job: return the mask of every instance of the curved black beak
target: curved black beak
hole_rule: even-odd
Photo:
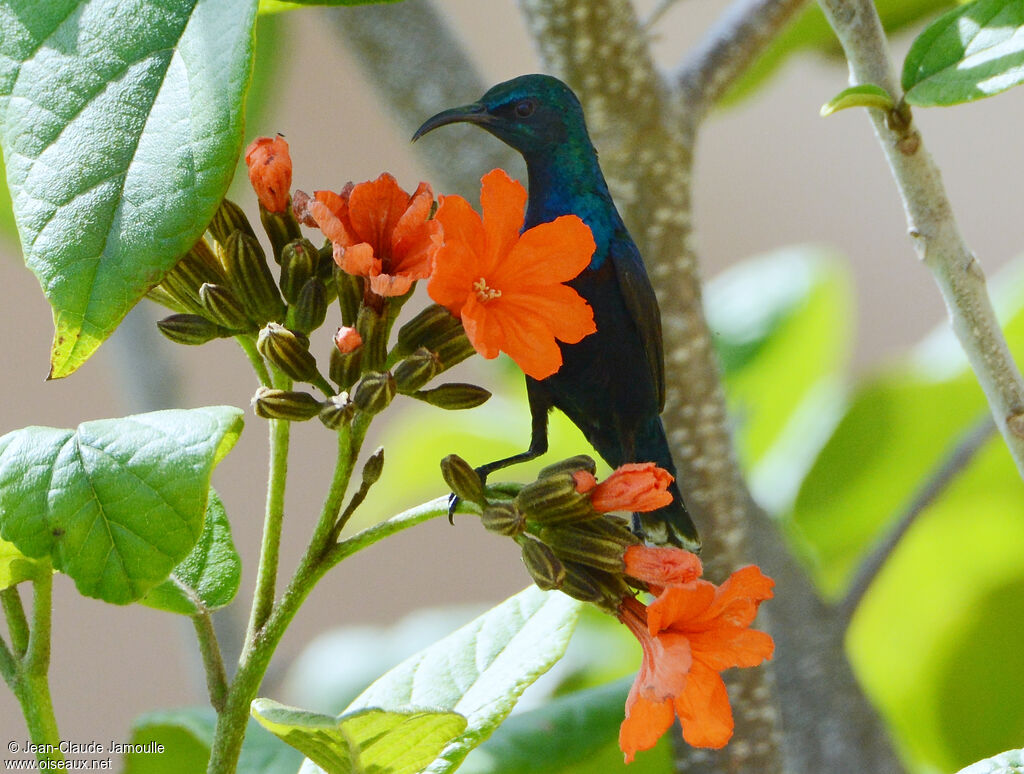
[[[426,120],[416,131],[412,138],[413,142],[434,129],[444,125],[461,122],[466,122],[481,125],[487,124],[492,120],[492,116],[486,110],[485,104],[477,103],[454,108],[443,111]]]

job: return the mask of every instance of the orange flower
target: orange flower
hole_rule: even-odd
[[[672,495],[666,489],[674,479],[672,475],[657,466],[652,462],[628,463],[619,467],[604,481],[598,484],[593,476],[587,471],[579,471],[574,474],[577,491],[581,493],[592,491],[591,500],[594,509],[603,513],[618,511],[647,512],[669,505],[672,501]]]
[[[345,354],[351,353],[360,347],[363,342],[362,338],[358,331],[352,327],[344,326],[337,329],[334,339],[336,346],[340,353]]]
[[[262,206],[269,212],[278,213],[285,211],[288,203],[292,174],[292,165],[288,145],[283,137],[279,134],[273,138],[267,137],[258,137],[248,147],[245,154],[245,162],[248,168],[249,178]]]
[[[384,172],[375,180],[347,186],[340,192],[316,191],[314,200],[304,196],[298,217],[305,222],[313,221],[333,243],[335,262],[347,273],[368,278],[370,289],[379,296],[398,296],[407,292],[414,281],[430,276],[433,258],[441,242],[441,225],[430,217],[434,194],[427,183],[421,183],[412,195],[405,192],[390,174]]]
[[[726,744],[733,733],[733,717],[720,671],[731,667],[756,666],[772,656],[774,644],[769,634],[749,628],[761,601],[772,597],[773,581],[753,565],[739,569],[720,588],[709,582],[692,578],[700,563],[682,556],[669,557],[667,552],[686,553],[678,549],[635,546],[627,550],[627,573],[650,584],[652,589],[659,589],[659,596],[647,607],[630,596],[622,601],[619,618],[641,642],[644,662],[626,701],[626,717],[620,729],[620,746],[629,764],[638,750],[650,749],[671,726],[674,715],[680,718],[685,741],[696,747],[720,748]]]
[[[486,358],[495,358],[500,350],[506,352],[527,375],[539,380],[556,373],[563,361],[557,341],[573,344],[596,331],[591,307],[573,289],[563,284],[576,277],[589,263],[596,246],[589,228],[576,216],[564,216],[521,233],[527,195],[525,189],[499,168],[482,177],[482,219],[463,198],[456,196],[444,196],[435,217],[444,227],[444,244],[437,253],[428,291],[434,300],[462,319],[466,333],[476,350]]]

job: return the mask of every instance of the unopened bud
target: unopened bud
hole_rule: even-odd
[[[314,277],[308,280],[302,289],[294,305],[289,308],[289,319],[292,329],[307,335],[321,326],[326,318],[327,307],[326,288],[320,279]]]
[[[546,525],[561,525],[596,518],[597,514],[593,509],[588,498],[576,491],[574,480],[570,474],[565,473],[540,479],[523,487],[516,498],[517,507],[528,519]]]
[[[235,231],[240,231],[254,238],[256,235],[248,219],[240,206],[227,199],[223,199],[208,227],[209,232],[218,243],[223,246],[226,242],[229,235]]]
[[[585,470],[592,474],[596,474],[596,464],[593,458],[585,454],[581,454],[554,463],[543,468],[538,474],[538,478],[544,478],[564,473],[572,474],[580,470]]]
[[[414,393],[431,380],[440,369],[440,365],[435,355],[426,348],[421,348],[397,364],[393,371],[399,393],[406,394]]]
[[[364,281],[362,277],[348,274],[335,264],[332,257],[331,261],[333,274],[343,322],[347,326],[355,326],[364,293]]]
[[[562,561],[567,574],[560,588],[562,592],[578,600],[595,604],[606,612],[615,615],[624,597],[633,594],[620,575],[606,572],[570,561]]]
[[[294,380],[308,381],[316,374],[316,361],[308,349],[308,341],[304,336],[300,337],[283,326],[276,323],[270,323],[260,331],[257,341],[257,348],[261,354]]]
[[[167,317],[157,322],[158,328],[164,336],[176,343],[188,345],[198,345],[203,344],[213,339],[231,335],[230,332],[200,315],[188,314],[175,314]]]
[[[271,244],[274,258],[277,263],[281,264],[284,247],[289,243],[302,237],[300,226],[290,206],[287,206],[282,212],[271,212],[261,204],[259,209],[261,222]]]
[[[522,551],[522,560],[532,578],[537,586],[543,590],[557,589],[563,584],[566,574],[565,568],[563,564],[549,547],[531,535],[523,533],[517,539]]]
[[[373,371],[365,374],[355,386],[352,392],[352,398],[358,408],[368,414],[376,414],[384,410],[390,403],[394,397],[396,390],[394,379],[390,373]]]
[[[621,574],[625,567],[623,556],[626,547],[638,543],[637,539],[627,529],[620,532],[613,530],[591,529],[591,525],[599,523],[602,519],[594,519],[589,521],[567,526],[545,526],[539,537],[551,547],[559,557],[609,572]]]
[[[327,399],[322,405],[319,415],[320,421],[328,428],[336,430],[351,422],[356,410],[355,404],[351,401],[347,392],[343,392]]]
[[[383,447],[379,447],[367,460],[362,471],[362,484],[367,487],[375,483],[381,476],[384,464],[384,451]]]
[[[258,416],[268,419],[279,419],[291,421],[305,421],[317,416],[321,410],[321,403],[313,396],[307,393],[299,391],[289,391],[260,387],[255,394],[252,400],[254,411]]]
[[[497,534],[510,537],[522,533],[525,528],[525,520],[510,502],[496,502],[485,507],[481,515],[481,522],[486,529]]]
[[[336,332],[334,338],[334,342],[338,351],[343,354],[348,354],[354,352],[362,346],[363,341],[362,337],[355,328],[347,326],[341,326]]]
[[[282,250],[280,286],[282,294],[289,304],[295,303],[305,283],[314,276],[320,257],[316,249],[309,240],[300,239],[288,243]]]
[[[444,371],[474,355],[476,351],[463,330],[461,329],[454,333],[442,342],[438,343],[434,350],[437,355]]]
[[[205,283],[224,284],[227,280],[216,256],[205,240],[200,239],[192,247],[165,276],[158,287],[176,302],[176,306],[184,311],[201,313],[203,308],[199,298],[199,289]]]
[[[461,321],[456,318],[444,307],[433,303],[403,325],[398,331],[396,351],[402,355],[410,354],[421,346],[435,352],[441,343],[462,329]]]
[[[463,459],[457,455],[451,454],[442,459],[440,464],[443,478],[450,488],[460,499],[474,503],[480,506],[485,506],[487,502],[483,483],[479,474]]]
[[[359,311],[355,327],[358,331],[362,339],[362,361],[364,370],[373,371],[383,370],[387,354],[387,336],[388,326],[386,314],[363,304]]]
[[[461,410],[474,408],[486,402],[492,396],[489,391],[479,386],[463,383],[448,383],[433,389],[412,393],[412,397],[438,407],[449,410]]]
[[[348,389],[358,380],[361,372],[361,350],[357,349],[348,353],[343,353],[336,348],[331,351],[329,369],[329,375],[332,381],[342,389]]]
[[[237,331],[252,330],[255,326],[250,321],[237,297],[229,287],[218,284],[204,283],[199,290],[199,297],[204,311],[212,321],[230,330]]]
[[[267,263],[262,249],[256,239],[236,230],[228,237],[223,249],[223,259],[226,273],[242,304],[250,318],[261,325],[271,321],[280,321],[284,318],[285,307]]]

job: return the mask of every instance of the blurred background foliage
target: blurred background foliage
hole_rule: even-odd
[[[865,376],[851,376],[855,293],[845,257],[826,245],[798,245],[741,261],[706,284],[705,300],[731,405],[737,449],[758,502],[771,513],[827,599],[842,600],[860,564],[895,525],[944,460],[985,415],[985,400],[946,324],[904,354]],[[849,655],[870,696],[886,719],[911,771],[948,771],[1022,743],[1024,706],[1019,700],[1024,664],[1019,632],[1024,615],[1024,487],[999,437],[993,434],[922,511],[876,578],[853,618],[848,637]],[[473,774],[527,772],[610,772],[624,769],[615,739],[625,693],[640,656],[626,629],[598,613],[586,614],[565,659],[525,695],[516,714],[467,760],[463,770]],[[440,456],[453,452],[476,464],[522,450],[529,424],[522,380],[512,363],[502,359],[490,403],[470,412],[447,414],[411,400],[377,440],[387,449],[388,470],[402,472],[401,480],[374,489],[350,530],[438,495]],[[312,641],[284,677],[285,700],[316,711],[338,712],[384,670],[470,619],[479,609],[449,609],[418,612],[391,626],[331,630]],[[762,88],[787,57],[800,51],[838,57],[839,47],[816,5],[809,7],[768,49],[727,98],[733,105]],[[256,71],[248,106],[247,134],[257,131],[275,90],[286,86],[274,77],[296,43],[284,31],[287,14],[266,14],[259,21]],[[1024,356],[1024,263],[1018,261],[990,280],[1015,357]],[[955,4],[938,0],[878,0],[888,31],[919,30],[922,21]],[[507,473],[508,479],[529,480],[544,463],[588,449],[580,433],[560,414],[552,414],[551,449],[545,458]],[[257,754],[267,735],[255,730],[246,741],[250,756],[241,770],[294,772],[296,756],[271,740],[274,753]],[[629,769],[634,774],[669,770],[669,752],[665,741]],[[7,190],[0,185],[0,234],[16,241]],[[161,732],[169,738],[194,741],[204,732],[173,727]],[[160,756],[130,761],[126,771],[150,773]],[[139,729],[161,728],[160,715],[139,719]],[[245,197],[245,175],[238,174],[231,195]],[[206,728],[198,714],[195,729]]]

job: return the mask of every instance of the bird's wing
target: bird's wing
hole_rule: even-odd
[[[659,409],[663,409],[665,400],[665,375],[661,320],[657,300],[638,249],[627,233],[620,231],[613,236],[610,247],[610,255],[625,304],[640,334],[653,382],[656,386]]]

